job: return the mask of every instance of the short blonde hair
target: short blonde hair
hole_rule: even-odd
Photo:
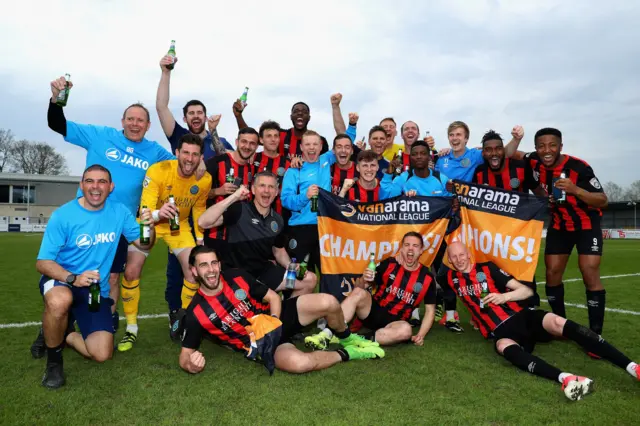
[[[315,131],[311,130],[306,130],[302,137],[302,141],[303,140],[307,137],[317,136],[320,141],[322,144],[322,138],[320,134]]]
[[[461,128],[465,129],[466,137],[468,139],[470,135],[470,131],[468,125],[465,123],[461,121],[453,121],[448,127],[448,129],[447,134],[451,133],[454,129]]]

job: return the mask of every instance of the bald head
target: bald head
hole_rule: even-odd
[[[463,243],[459,242],[454,242],[449,244],[447,248],[447,254],[449,261],[457,271],[461,272],[466,273],[470,272],[471,267],[470,254],[468,248]]]

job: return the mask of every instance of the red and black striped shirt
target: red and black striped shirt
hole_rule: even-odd
[[[345,198],[351,201],[358,202],[371,202],[380,201],[380,184],[378,181],[375,188],[370,190],[365,188],[361,186],[358,180],[347,192]]]
[[[527,192],[532,188],[531,176],[527,171],[526,163],[520,160],[505,158],[503,168],[499,171],[493,171],[486,162],[476,168],[475,173],[472,179],[473,183],[484,184],[490,186],[512,191]]]
[[[290,162],[287,157],[279,154],[277,157],[269,157],[263,151],[255,154],[253,163],[254,171],[254,175],[267,170],[277,176],[279,188],[282,188],[282,183],[283,177],[286,171],[290,166]],[[282,214],[282,208],[280,196],[279,194],[274,201],[273,208],[280,214]]]
[[[468,309],[484,337],[488,338],[496,327],[525,308],[517,302],[507,302],[501,305],[490,304],[481,311],[480,300],[483,284],[486,284],[488,292],[495,293],[504,293],[508,291],[507,284],[513,277],[500,269],[492,262],[473,264],[471,271],[468,274],[453,270],[444,265],[438,281],[441,285],[445,283],[452,289]]]
[[[193,349],[198,349],[204,334],[206,333],[214,337],[221,343],[235,350],[242,351],[250,347],[250,339],[245,327],[251,324],[247,320],[255,315],[269,312],[269,304],[262,302],[268,291],[268,287],[258,282],[245,272],[238,269],[230,269],[220,274],[222,291],[214,296],[206,296],[201,290],[195,295],[186,312],[184,333],[182,337],[182,347]]]
[[[334,194],[338,194],[342,188],[345,179],[354,179],[355,177],[359,177],[359,173],[356,168],[356,164],[355,161],[351,161],[351,166],[347,169],[341,169],[336,162],[331,167],[331,182],[332,190]]]
[[[436,290],[435,281],[427,267],[421,264],[415,271],[409,271],[400,265],[392,258],[387,258],[377,267],[375,279],[376,291],[373,296],[373,301],[399,320],[408,320],[412,312],[424,299],[426,304],[436,304]]]
[[[530,168],[534,180],[549,194],[553,194],[553,184],[554,178],[559,178],[563,170],[568,178],[577,186],[589,192],[603,193],[603,189],[592,168],[583,160],[564,154],[564,158],[554,167],[550,169],[543,165],[537,152],[526,154],[525,158]],[[592,207],[573,195],[567,194],[565,203],[554,203],[551,212],[551,222],[550,226],[557,230],[572,231],[599,229],[602,210],[598,208]]]
[[[293,127],[289,129],[280,131],[280,142],[279,151],[280,155],[284,156],[290,160],[294,156],[298,156],[302,155],[300,144],[301,140],[296,137]],[[327,152],[329,148],[328,143],[324,137],[321,138],[323,144],[322,148],[321,153]]]
[[[243,165],[238,164],[233,158],[232,154],[228,152],[227,153],[213,157],[205,163],[207,170],[212,177],[212,190],[220,187],[224,185],[228,176],[231,172],[232,167],[236,185],[243,184],[248,187],[251,185],[254,173],[252,164],[248,163]],[[213,239],[226,239],[225,230],[224,226],[212,228],[208,231],[208,236]],[[218,196],[213,199],[209,198],[207,201],[207,208],[223,200],[226,196]],[[248,199],[253,198],[250,193]]]

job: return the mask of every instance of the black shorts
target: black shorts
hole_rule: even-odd
[[[495,342],[501,339],[507,338],[516,341],[527,353],[532,353],[537,342],[550,342],[554,337],[543,328],[543,319],[549,312],[543,310],[525,309],[510,318],[498,326],[493,332],[493,338]]]
[[[602,229],[598,226],[590,230],[568,231],[562,231],[549,228],[547,232],[545,251],[545,255],[570,255],[575,245],[579,255],[596,255],[601,256],[603,248]]]
[[[395,316],[390,314],[386,309],[380,306],[377,302],[372,300],[371,309],[369,315],[365,319],[361,319],[363,325],[373,331],[386,327],[389,324],[396,321],[400,321],[401,319]]]
[[[111,268],[110,273],[124,273],[127,261],[128,249],[129,244],[126,239],[123,235],[121,235],[118,244],[113,262]]]
[[[319,241],[317,225],[297,225],[288,227],[287,236],[289,238],[287,248],[290,257],[295,258],[298,263],[302,262],[305,256],[309,254],[308,270],[315,273],[316,266],[320,271],[320,256]]]
[[[278,288],[283,281],[286,273],[286,269],[280,265],[269,262],[270,263],[260,270],[256,270],[248,271],[251,275],[274,291]]]
[[[280,320],[282,323],[282,332],[279,344],[291,343],[294,335],[302,331],[303,327],[299,321],[297,306],[298,297],[294,297],[283,301],[281,311]]]

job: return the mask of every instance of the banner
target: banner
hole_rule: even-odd
[[[369,257],[373,253],[377,263],[397,253],[402,238],[407,232],[414,231],[422,235],[424,244],[424,250],[419,261],[426,265],[431,265],[444,238],[451,213],[452,198],[419,196],[411,197],[401,196],[377,202],[361,203],[352,202],[320,189],[318,212],[318,226],[322,274],[320,286],[321,292],[329,293],[342,300],[351,292],[355,279],[361,276],[369,262]]]
[[[459,215],[461,220],[459,227],[446,238],[447,242],[460,241],[466,244],[471,250],[472,260],[478,263],[491,261],[518,279],[524,281],[532,281],[536,270],[545,217],[547,213],[548,201],[533,195],[454,180],[454,191],[458,196],[460,207]],[[446,266],[450,266],[446,254],[443,260]]]

